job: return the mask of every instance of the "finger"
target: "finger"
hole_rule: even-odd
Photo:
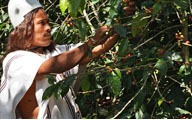
[[[102,26],[100,30],[100,33],[103,34],[104,34],[109,31],[109,28],[105,25],[106,26]]]

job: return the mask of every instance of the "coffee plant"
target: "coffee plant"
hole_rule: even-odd
[[[191,43],[192,31],[191,33],[192,17],[192,11],[191,0],[62,0],[58,1],[50,0],[40,0],[49,15],[52,28],[52,35],[57,44],[63,44],[83,42],[94,35],[96,29],[100,26],[104,25],[113,26],[115,30],[120,36],[116,45],[111,50],[92,61],[83,68],[77,76],[81,81],[81,87],[77,94],[77,102],[80,107],[83,117],[88,119],[95,118],[141,119],[183,119],[192,117],[192,80],[191,67],[192,57],[190,53],[192,47]],[[1,0],[0,5],[0,41],[1,39],[0,55],[2,56],[4,52],[9,32],[13,29],[8,18],[7,9],[8,0]],[[60,94],[56,88],[53,92]],[[130,8],[135,5],[135,9]]]

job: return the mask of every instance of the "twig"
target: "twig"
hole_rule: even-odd
[[[192,93],[191,88],[186,85],[184,85],[184,87],[188,93],[192,96]],[[169,76],[168,77],[168,78],[181,85],[182,83],[173,78]]]
[[[147,79],[145,80],[143,85],[137,93],[131,98],[119,112],[111,119],[114,119],[120,115],[131,102],[136,98],[143,89],[147,82]],[[149,74],[148,73],[148,75],[149,75]]]
[[[57,1],[55,1],[44,11],[48,11]],[[49,1],[50,3],[52,2],[50,1]]]
[[[180,22],[182,25],[183,22],[179,14],[179,13],[175,7],[176,15],[177,15]]]
[[[85,9],[84,8],[83,13],[87,22],[90,27],[93,34],[95,33],[95,29],[91,22]]]
[[[96,89],[88,91],[80,92],[77,93],[81,94],[85,94],[94,93],[99,90],[109,87],[109,85],[107,85],[101,88]]]
[[[170,29],[178,27],[181,27],[181,25],[174,25],[176,26],[172,26],[165,29],[156,34],[152,37],[148,39],[133,49],[134,50],[136,50],[145,44],[152,40],[159,35],[164,32]]]
[[[94,14],[99,25],[100,26],[102,26],[102,24],[100,20],[99,19],[98,13],[96,11],[95,7],[91,1],[90,4]]]

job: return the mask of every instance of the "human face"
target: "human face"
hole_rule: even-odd
[[[33,48],[34,47],[46,47],[50,45],[51,39],[51,35],[50,33],[51,29],[49,23],[48,15],[46,13],[43,9],[39,9],[37,13],[35,14],[34,19],[34,35],[32,43]]]

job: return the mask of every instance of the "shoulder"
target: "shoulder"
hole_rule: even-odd
[[[29,51],[19,50],[12,52],[8,54],[5,58],[6,59],[8,59],[15,56],[39,56],[37,54]]]
[[[39,59],[40,61],[42,58],[40,56],[35,53],[29,51],[17,50],[19,51],[15,51],[8,54],[3,61],[3,64],[5,64],[9,62],[11,62],[17,60],[21,62],[23,62],[22,59],[24,60],[28,60],[32,62],[34,59],[37,60]]]

